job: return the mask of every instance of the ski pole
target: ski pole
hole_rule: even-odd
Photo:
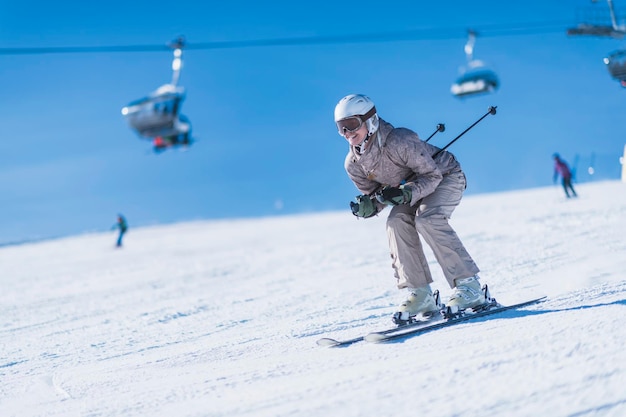
[[[440,149],[432,155],[433,160],[437,155],[445,150],[466,133],[486,117],[491,114],[491,115],[495,115],[497,106],[490,106],[487,113],[486,113],[479,119],[470,126],[455,138],[442,148]]]
[[[436,129],[424,142],[427,143],[436,133],[440,132],[444,132],[445,130],[445,125],[441,123],[438,123]]]
[[[485,114],[455,138],[442,148],[435,152],[431,157],[434,158],[438,155],[445,150],[466,133],[486,117],[491,114],[495,116],[497,106],[490,106],[487,113]],[[407,182],[415,176],[413,173],[410,177],[403,181],[403,184]],[[437,127],[439,132],[439,127],[442,126],[442,131],[446,129],[441,123]],[[436,132],[431,135],[431,137],[434,136]]]
[[[455,138],[442,148],[440,149],[432,155],[433,159],[440,153],[446,149],[486,117],[491,114],[491,115],[495,115],[497,106],[490,106],[487,113],[486,113],[480,118]],[[385,187],[381,186],[373,192],[368,195],[372,200],[376,200],[376,195]],[[442,124],[437,124],[437,130],[424,142],[426,142],[439,131],[444,131],[446,127]],[[400,183],[403,184],[412,180],[417,175],[414,173]]]

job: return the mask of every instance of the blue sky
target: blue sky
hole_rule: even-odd
[[[160,45],[184,34],[189,44],[306,37],[343,36],[428,29],[420,39],[381,42],[335,43],[184,51],[180,83],[188,92],[181,111],[191,120],[197,142],[188,150],[152,154],[149,141],[138,138],[119,113],[122,107],[170,81],[172,52],[136,52],[20,55],[0,54],[0,75],[4,81],[0,104],[5,139],[0,144],[0,243],[102,230],[113,226],[117,212],[126,214],[131,227],[196,219],[257,216],[344,209],[357,192],[342,170],[347,144],[336,132],[332,117],[336,101],[350,93],[365,93],[375,101],[381,117],[395,125],[411,128],[425,138],[434,131],[437,123],[445,123],[447,131],[434,137],[430,143],[443,146],[495,105],[499,114],[488,117],[451,147],[469,177],[468,194],[552,185],[552,153],[559,152],[572,165],[577,158],[578,182],[620,177],[619,159],[626,143],[626,90],[610,77],[601,59],[610,52],[625,46],[624,41],[566,36],[566,28],[576,25],[579,8],[607,9],[606,4],[587,1],[464,2],[358,1],[301,3],[293,2],[111,1],[97,11],[90,2],[4,2],[0,0],[0,48],[89,46]],[[487,62],[499,75],[502,87],[494,94],[460,100],[450,95],[450,86],[466,61],[463,50],[468,27],[479,32],[473,56]],[[550,30],[527,30],[536,23],[550,24]],[[593,159],[596,174],[592,177],[585,172]],[[526,28],[515,35],[507,27]]]

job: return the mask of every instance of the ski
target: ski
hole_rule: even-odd
[[[396,322],[396,327],[391,328],[377,332],[379,334],[387,334],[403,329],[409,329],[430,324],[444,320],[442,315],[437,314],[435,315],[421,316],[418,318],[412,318],[413,321],[406,323],[402,323]],[[324,338],[320,339],[316,342],[318,346],[333,347],[347,346],[364,340],[365,335],[353,338],[342,340],[338,340],[330,338]],[[439,293],[437,289],[433,294],[436,305],[441,309],[445,308],[441,301]]]
[[[436,323],[410,328],[402,327],[380,332],[374,332],[364,336],[362,340],[373,343],[379,343],[407,337],[416,335],[456,324],[474,319],[499,313],[505,311],[519,308],[540,302],[548,298],[544,296],[542,297],[511,305],[504,306],[498,304],[493,307],[473,313],[465,313],[457,317],[447,319],[443,319]]]
[[[430,318],[424,318],[412,323],[403,326],[399,326],[379,331],[371,334],[377,334],[384,335],[398,331],[416,328],[416,327],[427,326],[436,322],[440,322],[445,319],[441,316],[434,316]],[[341,340],[330,338],[322,338],[316,341],[317,345],[327,347],[339,347],[348,346],[355,343],[363,341],[367,335],[363,335],[354,338]]]
[[[398,326],[356,337],[349,339],[344,339],[322,338],[317,341],[317,345],[327,347],[345,347],[360,342],[365,341],[373,343],[378,343],[414,335],[441,328],[477,318],[495,314],[508,310],[519,308],[540,302],[547,298],[544,296],[516,304],[505,306],[496,304],[487,309],[476,312],[469,313],[465,313],[461,316],[447,319],[442,316],[435,316],[428,318],[423,318],[415,322],[402,326]]]

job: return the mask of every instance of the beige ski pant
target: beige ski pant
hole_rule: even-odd
[[[460,202],[466,186],[466,180],[463,172],[456,172],[445,176],[434,192],[421,200],[415,206],[403,205],[394,206],[389,214],[386,225],[393,267],[398,288],[417,288],[434,282],[420,240],[420,235],[432,250],[451,288],[455,287],[454,279],[474,276],[480,271],[447,221]]]

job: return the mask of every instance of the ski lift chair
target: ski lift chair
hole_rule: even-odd
[[[132,102],[122,109],[122,113],[131,127],[142,137],[152,138],[176,131],[175,125],[178,121],[178,116],[181,105],[184,98],[184,90],[180,87],[176,87],[170,84],[166,84],[158,89],[150,96]]]
[[[604,58],[604,63],[605,63],[610,74],[615,80],[619,81],[622,87],[626,87],[626,50],[619,50],[611,53],[608,57]]]
[[[451,87],[451,93],[457,97],[461,97],[485,93],[489,93],[495,91],[499,86],[499,81],[495,72],[487,68],[482,61],[473,58],[473,51],[477,34],[474,30],[469,30],[467,43],[464,48],[467,60],[467,65],[460,76]]]
[[[451,91],[455,96],[460,97],[484,93],[489,93],[498,89],[499,85],[499,81],[497,75],[492,71],[480,64],[478,64],[465,71],[455,82],[451,87]]]
[[[601,10],[594,7],[590,8],[580,9],[578,14],[582,16],[581,22],[575,27],[567,29],[567,34],[571,36],[583,36],[606,37],[617,39],[622,39],[626,34],[626,26],[623,21],[616,12],[613,5],[612,0],[607,0],[608,6],[608,10]],[[592,0],[594,4],[598,0]]]

